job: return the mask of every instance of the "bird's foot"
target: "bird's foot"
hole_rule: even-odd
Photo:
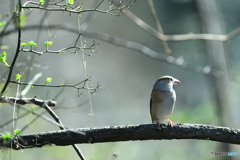
[[[159,121],[157,121],[156,126],[156,127],[160,128],[160,124]]]
[[[159,121],[157,121],[156,125],[157,129],[161,130]]]
[[[158,120],[155,125],[156,127],[156,128],[160,129],[160,124]]]
[[[171,120],[167,119],[168,123],[169,126],[175,125],[174,124]]]

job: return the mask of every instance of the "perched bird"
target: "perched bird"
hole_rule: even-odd
[[[150,111],[153,124],[154,122],[159,128],[159,123],[161,123],[166,120],[170,121],[168,123],[169,125],[173,125],[174,123],[170,120],[168,119],[172,113],[173,111],[176,99],[176,94],[173,88],[173,86],[179,83],[180,83],[180,81],[170,76],[161,76],[155,83],[151,94],[150,107]]]

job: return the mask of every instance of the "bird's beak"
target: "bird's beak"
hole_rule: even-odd
[[[174,79],[174,81],[173,85],[177,85],[175,84],[181,83],[178,79]]]

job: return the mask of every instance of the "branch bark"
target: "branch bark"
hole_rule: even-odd
[[[37,99],[36,97],[30,98],[23,98],[7,97],[1,96],[0,99],[0,103],[10,103],[10,104],[15,102],[15,100],[17,104],[25,105],[26,104],[34,104],[40,106],[44,105],[46,103],[48,106],[55,107],[57,103],[51,99],[49,100],[45,100]]]
[[[86,143],[92,143],[115,142],[121,141],[150,140],[161,140],[165,139],[169,140],[174,139],[191,139],[208,140],[221,142],[233,144],[240,144],[240,129],[233,129],[225,127],[213,126],[209,125],[193,124],[184,124],[178,123],[171,127],[162,123],[158,129],[154,124],[134,125],[128,126],[116,126],[100,128],[86,129],[77,129],[58,131],[44,133],[40,133],[25,135],[21,135],[14,139],[12,142],[13,149],[21,149],[41,147],[46,145],[63,146]],[[0,138],[0,148],[10,148],[11,144],[10,140],[4,143],[4,139]]]

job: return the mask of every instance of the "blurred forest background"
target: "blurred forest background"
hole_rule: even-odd
[[[151,123],[149,101],[153,84],[160,76],[170,75],[180,80],[181,84],[175,86],[177,97],[175,109],[170,119],[176,123],[190,123],[225,126],[232,128],[239,128],[240,114],[239,60],[240,38],[238,31],[231,39],[225,41],[217,36],[212,36],[214,40],[194,39],[166,41],[164,45],[162,41],[141,23],[137,24],[125,14],[119,17],[97,12],[83,12],[80,18],[80,23],[83,30],[83,39],[89,45],[95,40],[100,43],[91,57],[85,56],[87,72],[91,79],[89,83],[96,87],[98,81],[104,89],[91,96],[93,111],[93,127],[99,127],[106,126],[147,124]],[[208,34],[225,35],[240,27],[240,1],[230,0],[153,0],[155,10],[163,31],[165,35],[178,35],[199,34],[203,33]],[[210,152],[240,152],[238,145],[229,145],[217,142],[197,140],[163,140],[161,141],[136,141],[92,144],[93,155],[95,160],[109,160],[115,158],[119,160],[174,159],[184,160],[197,159],[220,159],[221,157],[210,157]],[[45,47],[44,42],[48,40],[50,33],[54,36],[49,40],[54,43],[48,49],[56,50],[73,45],[79,35],[73,31],[61,29],[64,25],[74,28],[78,32],[78,15],[61,12],[47,12],[37,9],[30,11],[25,8],[24,13],[26,17],[25,26],[39,25],[43,19],[43,26],[58,25],[59,28],[42,29],[24,30],[22,34],[22,42],[28,42],[32,40],[39,45],[34,49],[40,51]],[[68,84],[74,84],[85,79],[82,61],[82,55],[67,52],[59,54],[44,54],[38,57],[25,75],[21,78],[21,82],[29,82],[37,73],[42,72],[43,76],[35,83],[44,84],[47,76],[52,78],[51,85]],[[82,89],[82,94],[79,98],[75,88],[57,88],[33,87],[24,97],[32,97],[37,94],[37,98],[47,100],[61,93],[57,99],[58,105],[54,110],[66,127],[73,128],[87,128],[91,127],[90,107],[87,92]],[[59,159],[80,159],[71,147],[48,147],[33,149],[26,149],[22,151],[11,151],[12,159],[23,159],[28,160],[37,158],[46,160]],[[151,11],[150,1],[137,0],[135,4],[128,9],[139,19],[157,31],[156,21]],[[57,127],[39,118],[35,123],[30,125],[21,134],[59,130]],[[17,41],[17,31],[7,35],[2,35],[2,45],[8,45],[10,49],[4,50],[8,53],[7,62],[11,62],[15,53]],[[32,53],[21,52],[17,60],[13,75],[23,72],[30,63],[32,59],[38,56]],[[17,1],[8,1],[0,0],[0,21],[9,21]],[[8,104],[0,104],[0,125],[12,118],[13,107]],[[18,120],[16,128],[21,129],[33,119],[35,115],[30,114]],[[78,144],[87,160],[92,158],[91,148],[90,144]],[[94,8],[101,1],[76,0],[75,3],[83,3],[83,9]],[[1,90],[8,75],[8,68],[0,63]],[[0,160],[9,157],[10,151],[0,150]],[[10,132],[12,124],[0,127],[0,133]],[[110,1],[105,0],[98,9],[108,10]],[[15,96],[17,87],[15,84],[5,96]],[[117,45],[118,40],[131,41],[121,46]],[[13,29],[15,24],[11,23],[7,30]],[[104,39],[107,35],[119,39]],[[167,53],[166,44],[171,49],[171,54]],[[224,159],[240,159],[236,157],[224,157]],[[157,54],[156,58],[149,57],[152,53]],[[26,86],[21,86],[19,90],[23,90]],[[20,109],[20,114],[25,112]],[[28,105],[29,109],[34,105]],[[42,113],[41,109],[36,112]],[[129,0],[122,3],[127,4]]]

